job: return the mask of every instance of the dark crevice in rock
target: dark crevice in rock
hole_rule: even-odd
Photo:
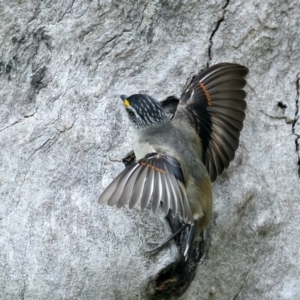
[[[295,126],[299,118],[299,107],[300,89],[300,72],[298,75],[297,73],[296,86],[296,92],[297,94],[295,104],[296,102],[296,107],[295,118],[292,127],[293,134],[297,135],[296,136],[295,142],[296,150],[298,157],[298,163],[297,161],[298,169],[298,174],[300,178],[300,137],[298,133],[295,133]]]
[[[11,72],[12,66],[12,62],[11,61],[6,65],[5,72],[7,74],[9,74]]]
[[[31,22],[37,19],[38,16],[41,12],[41,3],[38,3],[33,12],[33,14],[31,18],[26,22],[26,26],[27,25]]]
[[[0,128],[0,132],[1,132],[7,129],[8,128],[9,128],[21,122],[23,119],[19,119],[15,121],[9,125],[2,128]]]
[[[285,109],[287,108],[287,105],[280,101],[277,103],[277,105],[278,107],[284,110]]]
[[[33,153],[25,160],[27,161],[40,150],[41,150],[47,146],[49,146],[49,147],[56,141],[57,137],[55,136],[53,137],[48,139],[38,147],[39,148],[34,149]]]
[[[155,292],[150,299],[178,299],[187,289],[194,278],[198,265],[200,260],[203,255],[204,248],[204,244],[203,240],[194,243],[193,248],[191,252],[187,261],[186,262],[182,256],[180,260],[170,265],[159,273],[155,281]]]
[[[295,120],[293,119],[288,118],[290,117],[283,116],[271,115],[266,112],[263,110],[259,110],[259,112],[263,113],[263,114],[271,119],[284,119],[286,123],[287,124],[291,124],[295,122]],[[284,114],[284,111],[283,112]]]
[[[218,21],[216,25],[216,26],[212,32],[211,37],[210,35],[209,41],[208,56],[209,60],[207,64],[207,66],[208,68],[212,59],[211,50],[212,50],[213,42],[212,40],[220,25],[224,20],[224,13],[223,15]]]
[[[62,21],[66,14],[70,14],[72,10],[75,0],[72,0],[68,7],[67,8],[58,19],[57,23],[58,21],[58,23]]]
[[[212,59],[212,54],[213,38],[216,33],[218,30],[222,22],[224,21],[225,17],[225,10],[228,6],[230,2],[230,0],[227,0],[223,6],[222,7],[223,12],[222,13],[222,17],[217,21],[216,25],[211,34],[209,40],[208,54],[208,58],[207,67],[209,67]]]
[[[146,3],[146,4],[143,8],[141,14],[142,16],[140,21],[137,26],[135,31],[138,32],[140,27],[141,27],[142,24],[144,20],[144,15],[148,5],[148,3]]]
[[[114,47],[114,42],[117,43],[117,39],[121,38],[125,33],[130,32],[133,30],[133,26],[129,29],[124,29],[121,33],[114,36],[109,39],[99,48],[97,52],[101,53],[100,54],[98,58],[96,60],[96,69],[95,67],[94,72],[96,72],[98,68],[100,63],[111,53],[111,47]],[[108,49],[107,46],[110,46]],[[110,45],[111,44],[113,45]]]
[[[38,93],[40,90],[41,89],[46,87],[48,83],[43,81],[45,74],[47,70],[47,68],[46,66],[42,66],[42,67],[35,71],[31,78],[31,82],[30,83],[33,88],[35,93]]]
[[[18,119],[12,123],[7,126],[3,128],[0,128],[0,132],[1,132],[21,122],[25,119],[31,118],[32,117],[36,114],[37,110],[37,107],[34,112],[23,116],[23,118]]]
[[[298,154],[298,163],[297,161],[298,169],[298,175],[300,178],[300,155],[299,153],[300,151],[299,138],[296,138],[295,142],[296,146],[296,151]]]
[[[158,275],[154,282],[155,288],[155,293],[149,299],[157,300],[164,299],[178,299],[187,289],[194,278],[197,268],[202,257],[204,252],[204,244],[203,233],[200,240],[195,242],[194,243],[188,258],[186,262],[182,254],[180,257],[179,260],[171,264],[161,271]],[[178,236],[174,238],[174,240],[180,252],[183,253],[184,248],[186,239],[188,234],[188,228]],[[170,214],[169,217],[170,225],[173,232],[177,231],[182,225],[178,218],[173,218]]]
[[[103,45],[103,47],[105,47],[109,44],[111,43],[118,38],[122,36],[125,31],[122,31],[121,33],[114,36],[108,39]]]
[[[226,0],[226,1],[223,7],[221,8],[224,9],[229,5],[230,1],[228,0]]]

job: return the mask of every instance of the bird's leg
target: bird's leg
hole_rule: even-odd
[[[185,249],[183,255],[185,259],[186,261],[192,248],[193,243],[194,241],[196,226],[196,222],[194,222],[191,226],[189,231],[187,240]]]
[[[188,224],[185,224],[177,231],[171,235],[161,243],[161,244],[154,248],[150,250],[146,251],[146,253],[153,253],[161,249],[175,237],[179,234],[186,228],[191,225],[187,223]],[[192,226],[194,226],[193,224]]]
[[[132,150],[126,154],[125,157],[124,157],[120,159],[109,158],[110,161],[115,162],[122,162],[125,166],[126,167],[130,165],[135,159],[135,154],[133,150]]]
[[[109,156],[109,160],[112,162],[121,162],[121,160],[120,159],[110,158]]]

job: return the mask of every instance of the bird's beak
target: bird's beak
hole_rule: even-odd
[[[125,95],[121,95],[120,98],[121,98],[123,102],[127,99],[127,96]]]
[[[129,100],[128,102],[127,96],[123,95],[120,96],[120,97],[122,100],[125,107],[128,108],[130,105]]]

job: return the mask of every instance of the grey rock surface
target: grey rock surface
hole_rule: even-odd
[[[300,180],[299,175],[300,147],[299,92],[300,56],[299,18],[300,4],[298,0],[240,1],[174,1],[0,1],[0,250],[0,299],[147,299],[154,291],[154,281],[158,273],[177,259],[178,253],[174,243],[155,256],[146,255],[148,238],[160,240],[170,234],[169,226],[162,213],[154,215],[148,211],[111,208],[97,205],[98,196],[123,167],[119,161],[131,148],[133,134],[119,98],[119,94],[148,93],[160,100],[171,94],[179,96],[188,78],[206,66],[225,61],[243,64],[249,68],[247,92],[247,116],[241,138],[241,145],[231,166],[214,184],[214,219],[206,234],[205,252],[193,282],[181,299],[298,299],[300,292]]]

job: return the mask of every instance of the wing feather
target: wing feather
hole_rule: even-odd
[[[162,180],[162,199],[164,211],[166,215],[168,214],[170,207],[170,197],[171,199],[170,192],[170,188],[168,184],[168,182],[166,176],[167,176],[166,174],[162,174],[161,178]]]
[[[154,183],[154,171],[153,169],[149,169],[149,175],[145,183],[143,193],[141,200],[141,209],[145,209],[148,205],[151,199],[153,193]]]
[[[156,212],[161,202],[163,202],[163,208],[166,215],[170,210],[174,216],[179,215],[182,219],[192,223],[193,219],[189,201],[188,200],[185,187],[185,182],[180,164],[174,157],[164,154],[152,153],[147,155],[142,159],[137,162],[133,162],[121,172],[102,194],[99,199],[99,203],[106,203],[110,205],[115,205],[119,208],[124,207],[129,201],[129,208],[133,207],[140,202],[141,208],[144,209],[151,203],[152,211]]]
[[[136,183],[137,178],[140,172],[139,171],[137,167],[136,171],[131,173],[131,174],[124,183],[124,187],[119,199],[117,203],[117,208],[120,208],[127,204],[130,199]]]
[[[117,202],[122,191],[124,187],[124,185],[128,177],[135,171],[138,166],[137,164],[134,164],[122,171],[116,178],[105,190],[101,195],[99,198],[98,202],[101,204],[107,203],[109,205],[115,205]]]
[[[134,207],[141,199],[143,192],[145,183],[148,177],[148,173],[152,170],[150,170],[146,167],[141,165],[139,168],[140,168],[136,183],[134,187],[134,191],[133,191],[131,199],[129,201],[129,207],[130,209]]]
[[[249,73],[247,68],[238,64],[222,63],[213,66],[199,73],[193,80],[182,95],[179,102],[180,103],[175,114],[174,119],[183,119],[188,122],[192,123],[202,142],[203,150],[202,155],[203,163],[205,164],[210,175],[211,181],[213,181],[228,167],[230,162],[234,157],[237,147],[238,149],[240,132],[242,130],[245,117],[246,102],[244,100],[247,94],[243,89],[246,84],[244,77]]]

